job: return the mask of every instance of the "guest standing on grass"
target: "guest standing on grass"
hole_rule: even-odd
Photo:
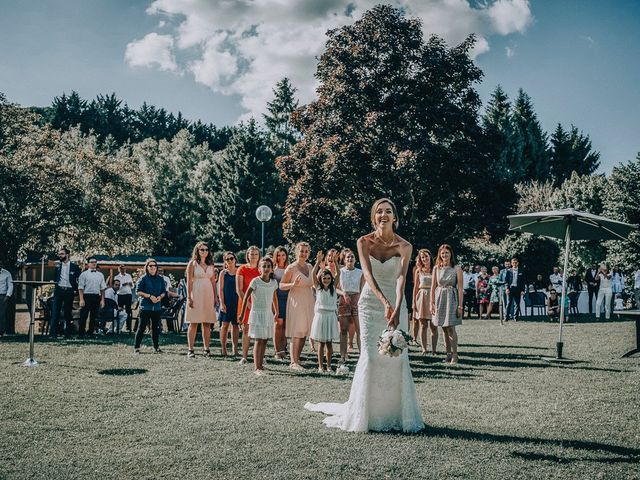
[[[358,303],[361,291],[365,284],[365,280],[362,270],[355,267],[355,255],[353,251],[347,249],[342,256],[344,265],[339,271],[340,275],[340,286],[342,292],[339,299],[339,307],[338,312],[340,335],[340,361],[338,366],[337,373],[346,374],[349,370],[346,364],[348,356],[347,342],[352,326],[354,330],[359,353],[361,351],[360,330],[358,310]]]
[[[195,358],[195,342],[198,328],[200,324],[203,340],[203,357],[210,357],[211,326],[216,322],[215,304],[216,300],[216,274],[213,259],[208,244],[204,242],[198,242],[193,249],[192,257],[186,269],[187,287],[187,303],[186,320],[189,325],[187,334],[188,346],[188,358]]]
[[[598,268],[595,264],[585,271],[585,282],[587,283],[588,297],[588,303],[589,313],[592,314],[593,312],[593,300],[598,298],[597,297],[599,289],[599,283]]]
[[[97,259],[91,256],[88,260],[88,268],[80,274],[78,281],[78,287],[80,307],[79,338],[84,338],[87,319],[89,317],[89,322],[88,331],[90,335],[93,335],[96,325],[97,314],[99,309],[104,307],[104,292],[106,288],[106,284],[104,276],[101,272],[97,270]]]
[[[479,312],[478,319],[487,319],[490,301],[489,276],[487,272],[487,268],[485,266],[481,266],[481,271],[478,277],[476,284],[477,291],[476,295],[478,300],[479,308]]]
[[[639,268],[635,271],[634,276],[634,293],[635,307],[636,309],[640,309],[640,268]]]
[[[296,261],[287,267],[280,285],[281,290],[289,291],[287,306],[286,336],[292,339],[291,348],[291,361],[290,368],[299,371],[304,370],[300,361],[300,357],[310,330],[313,319],[315,301],[313,292],[312,267],[307,261],[311,252],[308,242],[299,242],[295,248]]]
[[[336,255],[332,256],[333,269],[326,268],[328,265],[328,261],[324,263],[325,267],[321,272],[320,267],[323,262],[323,252],[318,251],[312,275],[313,283],[316,293],[314,315],[309,336],[319,344],[317,353],[319,373],[330,373],[332,369],[332,343],[339,335],[337,314],[336,316],[338,295],[343,293],[336,288],[340,281],[340,271],[338,267],[338,259]],[[323,358],[326,351],[326,368],[324,368]],[[336,276],[332,275],[332,270],[338,272]]]
[[[239,314],[238,309],[239,300],[236,289],[237,260],[234,252],[226,251],[223,256],[224,268],[220,275],[219,288],[220,310],[220,317],[221,325],[220,332],[221,352],[224,357],[228,356],[227,343],[228,332],[230,325],[232,330],[232,352],[235,357],[238,353],[239,326],[238,319]]]
[[[432,257],[431,252],[427,249],[420,249],[416,258],[416,265],[414,271],[413,303],[414,307],[414,322],[419,322],[420,326],[420,334],[422,354],[428,354],[428,329],[431,333],[431,351],[435,356],[437,349],[438,334],[437,327],[432,323],[431,304],[432,264]]]
[[[354,350],[354,338],[357,342],[358,348],[360,352],[360,336],[359,319],[356,327],[356,323],[352,322],[349,323],[348,342],[348,348],[347,352],[350,352]],[[343,248],[339,255],[339,263],[340,267],[346,266],[346,256],[350,251],[354,256],[354,266],[355,264],[355,253],[349,248]],[[363,278],[362,282],[363,286],[365,284],[365,280]],[[357,304],[356,307],[355,305],[357,315]]]
[[[72,316],[74,298],[78,288],[78,281],[81,274],[80,266],[70,260],[70,250],[65,247],[61,247],[58,252],[59,261],[55,268],[55,287],[53,296],[50,326],[50,336],[57,339],[60,313],[62,307],[65,324],[64,331],[65,337],[69,337],[72,332],[73,317]]]
[[[278,301],[276,293],[278,285],[273,274],[273,262],[268,256],[259,261],[259,276],[251,280],[245,292],[241,309],[241,317],[244,317],[251,297],[251,304],[249,316],[249,335],[254,341],[254,347],[253,358],[256,375],[264,375],[263,365],[267,341],[273,336],[274,324],[274,317],[278,317]]]
[[[286,308],[289,292],[283,290],[278,286],[277,292],[278,304],[278,315],[275,321],[274,340],[275,358],[279,360],[285,360],[287,356],[286,318]],[[287,250],[282,246],[278,246],[275,250],[273,255],[275,260],[274,277],[280,286],[280,283],[289,264],[289,258]]]
[[[444,244],[438,248],[432,279],[431,290],[431,306],[432,320],[435,325],[442,327],[447,355],[444,363],[458,364],[458,340],[455,326],[462,324],[463,308],[463,271],[459,266],[455,266],[454,254],[451,246]]]
[[[568,295],[570,302],[570,314],[579,314],[578,303],[579,297],[583,287],[582,284],[582,278],[574,268],[567,280],[567,289]]]
[[[520,309],[521,297],[526,287],[524,273],[520,267],[519,269],[519,260],[516,256],[511,259],[511,269],[507,270],[505,279],[506,283],[507,293],[509,300],[506,317],[506,321],[513,320],[516,322],[521,313]]]
[[[124,264],[120,264],[118,268],[118,274],[114,277],[114,281],[120,281],[120,288],[117,293],[117,303],[119,308],[123,308],[127,315],[126,324],[126,328],[130,333],[132,328],[131,322],[132,318],[132,295],[133,281],[132,276],[128,273]]]
[[[255,278],[259,276],[260,249],[256,246],[252,246],[247,249],[245,256],[246,258],[246,263],[239,267],[236,274],[236,291],[239,299],[243,299],[246,291],[251,281]],[[242,357],[239,364],[243,365],[247,363],[250,345],[249,323],[249,310],[247,309],[244,315],[240,315],[240,309],[238,318],[242,329]],[[239,304],[239,309],[242,307]]]
[[[489,319],[493,318],[491,317],[494,306],[497,306],[499,310],[499,305],[501,293],[500,272],[498,266],[492,266],[492,276],[489,278],[488,283],[490,292],[490,296],[489,301],[487,312],[487,318]]]
[[[609,321],[611,313],[613,291],[612,290],[612,275],[607,265],[603,263],[600,267],[597,276],[599,283],[599,288],[596,303],[596,320],[600,320],[601,311],[603,302],[604,300],[605,318]]]
[[[6,320],[7,302],[13,293],[13,281],[10,272],[2,267],[2,263],[0,261],[0,337],[4,336],[6,329]]]
[[[151,322],[151,332],[153,345],[155,353],[161,353],[159,346],[159,330],[161,318],[161,303],[166,294],[166,285],[164,279],[157,274],[158,270],[158,263],[152,258],[148,258],[145,263],[144,270],[145,274],[139,279],[136,285],[136,294],[140,299],[139,306],[140,316],[135,337],[134,353],[139,355],[142,338],[147,327]]]

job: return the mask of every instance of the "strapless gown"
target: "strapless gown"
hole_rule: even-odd
[[[406,432],[416,432],[424,428],[424,425],[410,368],[407,349],[398,357],[393,358],[380,355],[377,350],[377,340],[386,326],[384,307],[366,283],[359,298],[358,308],[360,323],[362,349],[353,378],[349,399],[346,403],[305,403],[305,408],[311,411],[324,413],[328,415],[323,422],[326,426],[357,432],[396,430]],[[397,279],[402,272],[400,257],[393,257],[383,263],[370,256],[373,275],[387,299],[394,305],[396,298],[395,288]],[[400,318],[399,328],[408,332],[408,314],[404,300]]]

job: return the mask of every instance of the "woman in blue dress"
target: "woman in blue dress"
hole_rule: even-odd
[[[287,359],[287,339],[285,334],[286,316],[286,310],[288,295],[289,292],[278,288],[276,292],[278,301],[278,317],[275,322],[274,336],[275,358],[281,360]],[[274,275],[276,280],[279,284],[289,263],[288,251],[282,246],[278,246],[273,253],[275,266],[274,271]]]
[[[228,251],[224,253],[223,257],[224,263],[224,269],[221,274],[221,278],[219,283],[220,315],[221,327],[220,332],[221,352],[223,356],[227,356],[227,341],[229,326],[230,324],[232,328],[232,352],[235,357],[238,353],[239,324],[237,320],[238,304],[238,297],[236,289],[236,274],[237,268],[236,263],[237,259],[233,252]]]

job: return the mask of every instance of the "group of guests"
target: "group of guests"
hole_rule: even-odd
[[[552,319],[560,316],[560,300],[565,277],[559,267],[554,267],[548,277],[538,273],[533,283],[527,285],[524,274],[518,267],[518,258],[505,262],[503,270],[496,266],[492,267],[492,274],[488,275],[486,267],[477,265],[473,268],[468,265],[463,265],[465,311],[470,318],[473,312],[480,318],[491,318],[492,313],[499,305],[506,309],[506,320],[517,319],[520,314],[520,302],[523,294],[527,292],[543,292],[545,296],[545,304],[547,313]],[[625,298],[629,309],[632,305],[631,295],[625,295],[625,276],[619,268],[611,268],[604,262],[598,265],[594,264],[581,276],[574,268],[566,279],[566,311],[575,314],[579,314],[578,301],[581,291],[587,290],[589,314],[593,314],[595,300],[595,317],[599,320],[604,309],[605,319],[610,319],[611,311],[625,309]],[[635,306],[640,305],[640,268],[634,274],[634,290]]]
[[[520,303],[523,295],[526,291],[526,275],[520,264],[518,257],[514,256],[509,260],[505,260],[502,270],[497,266],[493,266],[489,275],[487,267],[478,265],[474,267],[468,264],[462,265],[464,292],[464,312],[470,319],[473,313],[480,319],[491,319],[493,313],[503,314],[506,321],[517,320],[521,313]],[[500,312],[501,307],[504,311]]]
[[[195,341],[199,324],[203,340],[203,356],[211,356],[210,342],[212,325],[220,321],[221,356],[229,356],[229,333],[231,333],[231,355],[241,355],[239,362],[243,365],[248,363],[250,341],[254,341],[253,359],[256,373],[262,375],[267,340],[272,339],[276,359],[283,360],[289,357],[291,370],[305,370],[301,363],[301,355],[308,338],[312,352],[317,353],[319,370],[325,372],[332,368],[332,342],[340,341],[339,372],[347,373],[348,337],[351,327],[359,345],[359,328],[357,308],[358,297],[364,283],[362,271],[355,267],[355,255],[350,249],[322,251],[317,252],[315,265],[309,263],[311,249],[308,243],[299,241],[294,250],[295,261],[290,262],[288,250],[279,246],[270,255],[263,257],[257,246],[249,247],[245,255],[246,263],[238,266],[234,252],[224,252],[223,269],[219,272],[215,269],[209,246],[204,242],[197,242],[187,269],[187,307],[184,320],[188,323],[188,358],[195,358]],[[242,334],[241,353],[238,346],[240,330]],[[219,305],[219,316],[215,306]]]

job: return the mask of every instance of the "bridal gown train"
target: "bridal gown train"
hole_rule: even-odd
[[[400,430],[406,432],[415,432],[423,429],[424,425],[410,368],[407,349],[398,357],[393,358],[380,355],[377,350],[378,338],[386,326],[383,306],[370,288],[365,283],[358,305],[361,334],[361,352],[354,375],[349,400],[345,403],[307,403],[304,407],[311,411],[328,414],[323,423],[328,426],[356,432]],[[394,305],[396,297],[395,291],[397,278],[401,275],[402,268],[400,257],[393,257],[383,263],[370,256],[373,275],[385,296]],[[408,315],[404,300],[399,326],[404,331],[408,331]]]

